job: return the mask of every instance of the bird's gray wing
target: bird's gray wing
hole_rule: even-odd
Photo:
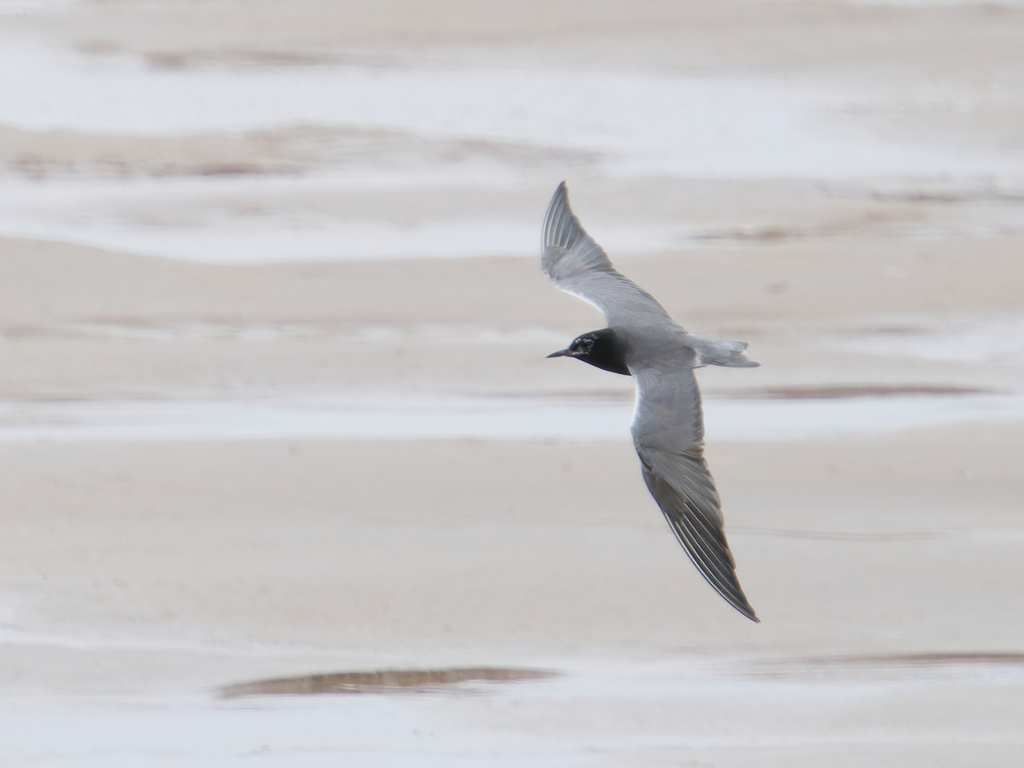
[[[663,307],[648,293],[615,270],[605,252],[584,230],[570,208],[565,181],[562,182],[554,194],[545,215],[543,230],[542,268],[559,289],[582,298],[597,307],[605,316],[610,327],[640,326],[666,320],[672,322]]]
[[[720,500],[712,477],[703,456],[703,422],[700,395],[692,367],[684,360],[677,364],[631,370],[637,385],[637,403],[632,429],[635,446],[642,463],[644,480],[677,538],[698,570],[722,597],[741,613],[755,622],[759,621],[743,592],[736,575],[734,560],[726,540]]]

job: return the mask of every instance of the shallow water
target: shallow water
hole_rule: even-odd
[[[1004,316],[983,321],[949,320],[929,327],[908,328],[896,333],[881,333],[865,334],[856,339],[840,342],[855,352],[888,356],[894,358],[917,358],[923,360],[965,364],[987,363],[1018,367],[1024,364],[1024,316]]]
[[[912,658],[904,660],[782,658],[768,661],[682,656],[645,662],[566,660],[559,678],[526,680],[468,694],[458,690],[360,696],[266,697],[166,696],[131,695],[41,699],[29,696],[0,701],[0,757],[13,766],[72,760],[76,766],[127,766],[179,764],[194,766],[318,766],[338,763],[365,766],[554,766],[630,764],[671,765],[683,760],[711,764],[781,766],[794,764],[787,750],[796,749],[800,755],[823,747],[828,765],[860,766],[884,755],[887,764],[952,766],[965,764],[1010,765],[1022,738],[1010,736],[1015,713],[1011,701],[1021,687],[1020,662],[955,654],[923,664]],[[935,729],[935,717],[948,717],[941,732]],[[53,739],[54,723],[60,723],[61,739]]]
[[[394,131],[413,140],[413,158],[383,162],[371,152],[358,153],[337,167],[286,176],[256,173],[195,178],[9,178],[0,192],[0,234],[78,243],[143,255],[221,263],[485,256],[534,253],[537,223],[496,212],[486,220],[475,215],[418,225],[345,218],[342,213],[279,210],[273,195],[319,194],[369,187],[423,191],[441,187],[517,189],[539,174],[554,183],[575,167],[570,158],[586,156],[588,171],[623,177],[838,178],[975,176],[1007,178],[1024,172],[1024,158],[981,145],[970,151],[873,137],[849,114],[883,97],[854,85],[768,77],[701,77],[655,70],[605,71],[566,68],[486,67],[413,61],[388,67],[359,66],[155,68],[125,57],[89,57],[6,39],[0,49],[0,100],[3,125],[28,130],[154,136],[237,134],[249,131],[317,126],[362,131]],[[675,246],[691,235],[682,227],[602,231],[602,244],[616,253],[645,252]],[[498,152],[485,160],[455,161],[429,142],[466,142],[533,148],[544,153],[546,165],[534,166]],[[985,226],[1003,231],[1014,223],[1002,214]],[[236,202],[257,201],[258,217]],[[911,235],[935,234],[921,225]]]
[[[441,439],[628,441],[633,404],[623,401],[579,404],[563,399],[496,399],[478,398],[386,401],[379,398],[363,401],[311,397],[279,400],[113,401],[28,401],[0,403],[0,441],[75,440],[164,441],[310,438],[315,439],[383,439],[416,440]],[[796,440],[852,434],[870,434],[969,422],[1018,422],[1024,420],[1024,396],[1004,394],[958,394],[808,399],[706,399],[705,408],[706,431],[712,441],[765,441]]]
[[[475,138],[607,153],[611,166],[623,172],[691,175],[828,177],[873,174],[965,172],[995,168],[997,158],[982,151],[970,156],[932,152],[913,145],[896,145],[818,128],[814,118],[837,111],[859,93],[838,94],[828,86],[779,78],[698,77],[654,71],[602,71],[561,68],[488,68],[417,62],[407,66],[340,66],[161,69],[118,57],[94,58],[8,42],[0,59],[0,97],[7,125],[27,129],[158,136],[232,132],[303,125],[328,125],[401,131],[431,138]]]

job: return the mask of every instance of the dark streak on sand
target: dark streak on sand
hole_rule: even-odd
[[[221,689],[220,694],[225,698],[252,696],[419,692],[435,690],[465,683],[484,682],[513,682],[548,679],[558,674],[553,671],[530,669],[492,668],[483,667],[424,670],[387,670],[317,674],[286,678],[277,678],[230,685]]]
[[[1024,668],[1024,653],[1013,651],[968,651],[964,652],[935,652],[847,655],[766,660],[754,664],[753,674],[760,676],[817,675],[867,672],[898,673],[919,670],[937,671],[968,667],[1015,667]]]
[[[914,384],[828,384],[801,386],[758,388],[737,388],[726,390],[705,390],[703,394],[706,399],[770,400],[809,400],[902,397],[912,396],[939,397],[1010,394],[1006,390],[948,385]],[[498,392],[495,396],[511,400],[534,400],[585,399],[596,402],[607,401],[631,401],[634,396],[633,388],[623,389],[598,389],[576,392],[553,390],[529,392]]]
[[[793,400],[816,399],[840,399],[918,396],[958,396],[1000,394],[1005,394],[992,389],[943,385],[904,385],[854,384],[852,385],[833,385],[735,390],[719,393],[718,396],[740,399],[780,399]]]

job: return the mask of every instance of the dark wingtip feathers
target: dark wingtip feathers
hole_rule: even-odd
[[[721,527],[713,522],[709,515],[701,510],[701,503],[699,495],[690,496],[682,492],[655,471],[641,453],[644,479],[652,495],[657,502],[677,539],[693,564],[712,588],[737,611],[755,623],[760,622],[744,593],[735,572],[735,563]],[[699,468],[706,472],[706,468],[701,461]]]

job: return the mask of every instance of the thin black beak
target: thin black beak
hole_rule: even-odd
[[[554,352],[546,356],[546,358],[552,358],[562,356],[566,356],[570,354],[570,349],[566,349]]]

